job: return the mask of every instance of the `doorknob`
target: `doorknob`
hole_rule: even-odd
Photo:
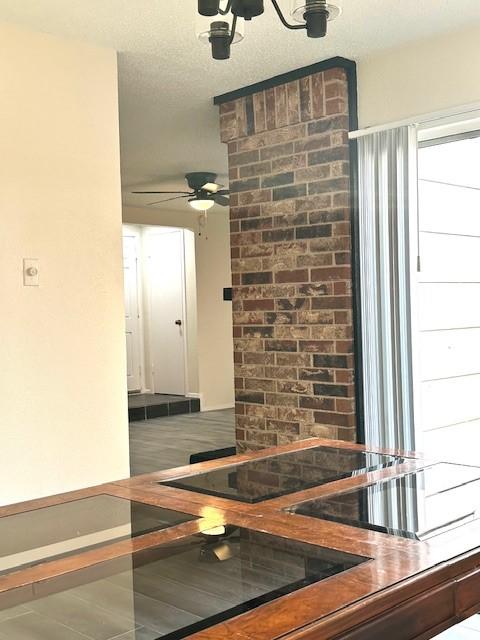
[[[175,325],[180,326],[182,325],[182,321],[179,319],[175,321]]]

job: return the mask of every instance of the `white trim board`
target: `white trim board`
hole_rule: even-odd
[[[202,407],[201,410],[202,412],[217,411],[219,410],[234,409],[235,404],[230,404],[212,406],[206,407]]]
[[[349,132],[349,139],[354,140],[367,135],[391,129],[409,125],[417,125],[420,131],[425,130],[431,131],[436,129],[443,130],[442,136],[451,135],[454,133],[461,133],[472,130],[480,126],[480,103],[466,105],[461,105],[444,110],[420,115],[412,116],[403,120],[369,127],[362,129]],[[456,126],[460,130],[450,131],[447,128],[453,128]],[[430,136],[430,138],[440,136]]]

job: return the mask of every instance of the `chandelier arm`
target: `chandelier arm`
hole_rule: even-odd
[[[280,20],[285,27],[292,30],[302,29],[306,29],[306,25],[304,24],[295,24],[295,25],[288,23],[284,16],[278,3],[277,0],[271,0],[272,3]]]
[[[230,44],[230,46],[233,42],[235,37],[237,21],[237,15],[235,14],[234,13],[231,27]]]
[[[222,15],[226,15],[230,12],[232,4],[232,0],[228,0],[228,2],[226,7],[223,11],[219,6],[219,14]]]

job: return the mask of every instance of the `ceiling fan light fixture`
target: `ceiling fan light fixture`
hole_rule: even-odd
[[[188,201],[191,207],[196,210],[202,212],[207,211],[215,204],[213,199],[207,199],[195,198]]]
[[[220,189],[221,185],[218,184],[213,182],[207,182],[202,186],[202,190],[207,191],[211,193],[215,193]]]
[[[215,204],[224,207],[228,207],[230,191],[217,182],[217,173],[206,171],[186,172],[185,179],[190,191],[162,191],[164,190],[132,191],[136,194],[151,195],[173,196],[149,203],[151,205],[159,204],[175,200],[186,199],[190,206],[196,210],[205,213]]]

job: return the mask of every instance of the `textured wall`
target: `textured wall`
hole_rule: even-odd
[[[2,369],[0,375],[0,428],[2,435],[0,458],[0,504],[26,500],[118,479],[129,475],[129,455],[121,233],[121,199],[116,52],[2,24],[0,30],[2,53],[0,57],[0,209],[3,229],[0,238],[0,273],[3,309],[0,321]],[[23,287],[22,258],[39,258],[39,287]]]
[[[228,143],[231,196],[231,245],[233,285],[233,306],[237,441],[239,449],[250,449],[280,444],[314,435],[349,440],[355,440],[354,373],[351,280],[351,245],[348,128],[348,85],[345,71],[338,67],[222,104],[220,110],[222,141]]]

